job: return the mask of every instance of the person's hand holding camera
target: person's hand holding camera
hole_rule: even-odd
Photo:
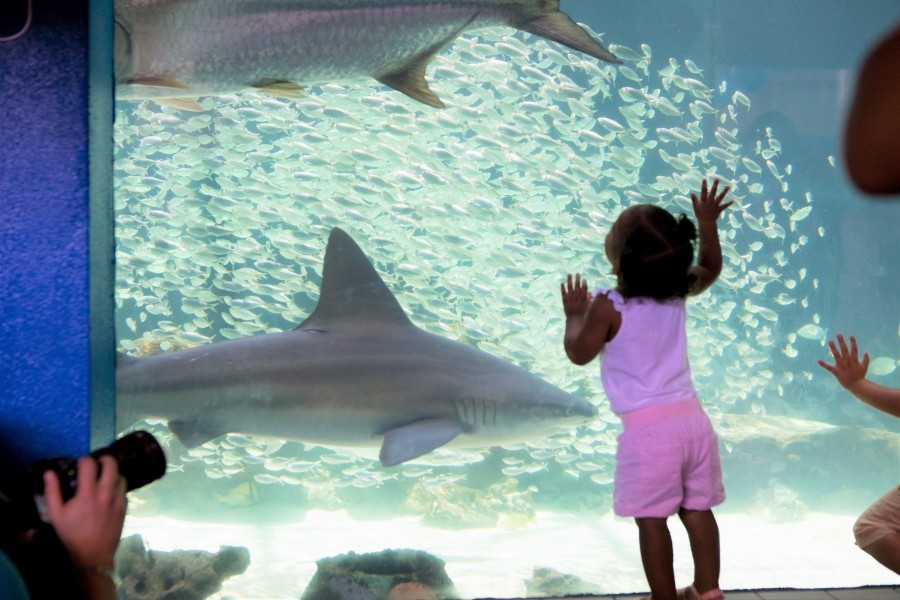
[[[49,519],[59,538],[69,553],[75,569],[86,577],[96,576],[111,579],[115,554],[122,533],[126,508],[126,479],[120,475],[116,460],[109,455],[99,456],[100,474],[98,478],[98,463],[90,456],[80,458],[77,463],[77,486],[75,494],[69,501],[64,501],[58,475],[51,470],[44,473],[44,492]]]

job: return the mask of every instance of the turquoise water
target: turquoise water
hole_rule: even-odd
[[[617,421],[603,397],[596,364],[577,368],[564,357],[558,284],[566,272],[581,271],[597,286],[612,286],[601,240],[620,210],[636,202],[654,202],[672,210],[690,212],[689,194],[705,175],[726,179],[736,202],[719,225],[725,262],[721,278],[710,291],[689,303],[689,345],[695,385],[721,437],[727,499],[720,518],[749,519],[769,536],[806,537],[833,521],[849,522],[900,477],[896,422],[853,399],[815,361],[828,356],[824,341],[840,332],[855,334],[873,359],[869,376],[883,385],[900,386],[897,247],[898,203],[864,199],[850,186],[841,163],[840,130],[857,67],[869,45],[900,15],[896,2],[871,2],[863,12],[845,2],[805,3],[636,3],[621,7],[586,1],[562,4],[625,61],[613,67],[533,36],[505,29],[466,33],[437,56],[428,69],[428,82],[447,107],[436,111],[369,80],[314,85],[297,101],[249,93],[198,100],[204,112],[185,112],[148,102],[119,102],[116,118],[117,326],[120,350],[141,355],[292,329],[312,312],[318,299],[325,243],[333,226],[348,231],[417,326],[505,359],[598,406],[599,417],[587,425],[515,444],[433,453],[391,469],[347,449],[230,434],[188,451],[159,419],[138,423],[165,442],[171,466],[167,478],[135,494],[130,511],[150,536],[155,518],[180,520],[221,532],[218,544],[262,546],[257,539],[277,525],[304,535],[303,525],[335,513],[332,552],[378,548],[377,542],[353,543],[365,523],[414,522],[442,540],[439,546],[414,536],[405,545],[446,551],[455,530],[460,541],[447,565],[481,561],[478,595],[523,595],[520,573],[543,561],[522,555],[515,564],[475,552],[472,531],[499,541],[527,534],[529,543],[553,547],[567,517],[598,527],[609,521]],[[645,590],[636,556],[628,565],[635,577],[605,580],[596,534],[584,533],[565,548],[591,565],[578,572],[602,592]],[[235,597],[298,597],[318,555],[304,552],[296,579],[272,587],[230,592]],[[858,585],[859,568],[823,567],[835,585]],[[291,543],[282,540],[263,551],[270,563],[281,561]],[[822,586],[822,573],[812,569],[807,580],[782,585]],[[198,538],[183,524],[184,538],[173,547],[190,547]],[[761,574],[744,587],[779,587]],[[840,548],[859,556],[848,530]],[[577,562],[545,557],[561,569]],[[405,541],[385,534],[385,549]]]

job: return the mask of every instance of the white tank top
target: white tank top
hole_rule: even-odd
[[[661,301],[643,297],[624,298],[615,290],[597,290],[595,294],[605,294],[621,317],[621,326],[612,340],[606,343],[601,356],[601,381],[614,413],[621,414],[652,406],[687,400],[696,397],[687,356],[685,299],[677,298]]]

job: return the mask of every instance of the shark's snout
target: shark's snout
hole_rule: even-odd
[[[565,415],[565,421],[571,425],[582,425],[594,420],[598,415],[598,410],[592,403],[582,400],[566,408]]]

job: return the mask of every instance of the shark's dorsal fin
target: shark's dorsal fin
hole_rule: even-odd
[[[449,419],[424,419],[407,425],[386,431],[382,434],[384,438],[379,455],[379,460],[383,466],[393,466],[418,457],[446,444],[463,432],[462,426],[458,421]]]
[[[316,329],[326,331],[351,327],[355,329],[377,329],[413,326],[405,312],[360,248],[348,234],[339,228],[333,228],[330,234],[325,253],[321,288],[318,303],[312,314],[298,326],[297,330]]]

